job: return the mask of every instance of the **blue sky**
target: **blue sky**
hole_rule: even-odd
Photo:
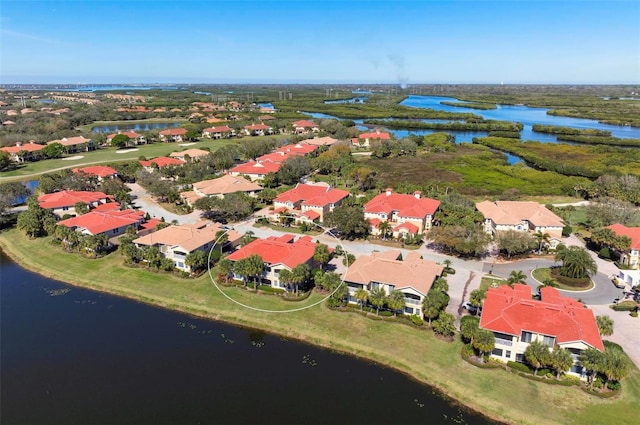
[[[280,1],[186,1],[104,1],[100,0],[60,1],[0,0],[0,83],[133,83],[137,82],[232,83],[470,83],[519,83],[640,84],[640,0],[506,1],[434,1],[424,0],[402,1],[310,1],[302,0]]]

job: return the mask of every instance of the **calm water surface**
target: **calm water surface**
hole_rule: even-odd
[[[91,132],[96,133],[114,133],[120,131],[147,131],[157,129],[161,130],[162,129],[178,127],[182,124],[178,122],[154,122],[152,123],[142,123],[128,124],[112,125],[98,126],[92,127]]]
[[[487,420],[450,403],[429,388],[395,372],[361,360],[257,331],[221,324],[151,307],[115,297],[65,285],[26,271],[0,253],[1,349],[0,377],[2,384],[0,399],[2,424],[258,424],[448,424],[490,424]]]

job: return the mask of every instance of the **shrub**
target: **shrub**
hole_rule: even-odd
[[[631,301],[624,301],[613,305],[612,308],[615,311],[633,311],[637,309],[637,305],[635,302]]]
[[[531,369],[526,364],[512,361],[507,361],[507,366],[511,369],[522,372],[528,373],[532,373]]]
[[[382,317],[389,317],[393,316],[393,312],[385,310],[381,311],[380,310],[379,315]]]
[[[603,259],[609,259],[611,258],[611,254],[609,248],[607,247],[603,247],[599,252],[599,257]]]
[[[621,383],[618,381],[611,381],[607,383],[607,388],[614,391],[619,391],[621,388]]]
[[[462,358],[466,360],[467,359],[475,354],[475,353],[472,346],[468,344],[466,344],[462,346],[461,353]]]
[[[563,227],[562,231],[562,235],[563,237],[567,237],[570,236],[573,231],[573,229],[571,226],[567,225]]]
[[[635,310],[630,312],[630,316],[633,317],[638,317],[638,311],[637,309]]]
[[[424,322],[418,315],[413,314],[413,315],[410,316],[410,319],[412,323],[418,326],[422,326]]]

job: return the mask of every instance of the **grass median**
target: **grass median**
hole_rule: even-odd
[[[183,279],[169,274],[157,273],[141,268],[124,267],[117,253],[95,260],[85,259],[76,254],[68,254],[51,245],[48,238],[30,240],[13,228],[0,234],[0,248],[28,269],[68,283],[207,318],[257,328],[372,360],[400,371],[421,382],[432,385],[462,404],[499,420],[522,424],[588,424],[634,423],[640,413],[637,402],[640,397],[640,373],[635,367],[623,382],[623,393],[614,400],[603,400],[585,393],[579,389],[534,382],[502,370],[479,369],[463,361],[460,356],[461,342],[448,343],[435,338],[430,331],[385,321],[369,319],[358,314],[340,313],[329,310],[325,303],[307,310],[283,314],[265,313],[242,308],[221,295],[206,275],[196,279]],[[225,293],[239,297],[241,301],[264,308],[274,307],[289,309],[321,299],[317,294],[300,303],[286,303],[274,296],[252,294],[242,288],[224,288]]]

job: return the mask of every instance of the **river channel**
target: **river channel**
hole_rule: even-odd
[[[452,403],[430,388],[396,372],[362,360],[258,331],[205,320],[116,297],[66,285],[24,270],[0,252],[0,300],[2,349],[0,377],[2,384],[0,399],[2,424],[251,424],[255,423],[302,424],[380,424],[425,423],[489,424],[493,423]]]

